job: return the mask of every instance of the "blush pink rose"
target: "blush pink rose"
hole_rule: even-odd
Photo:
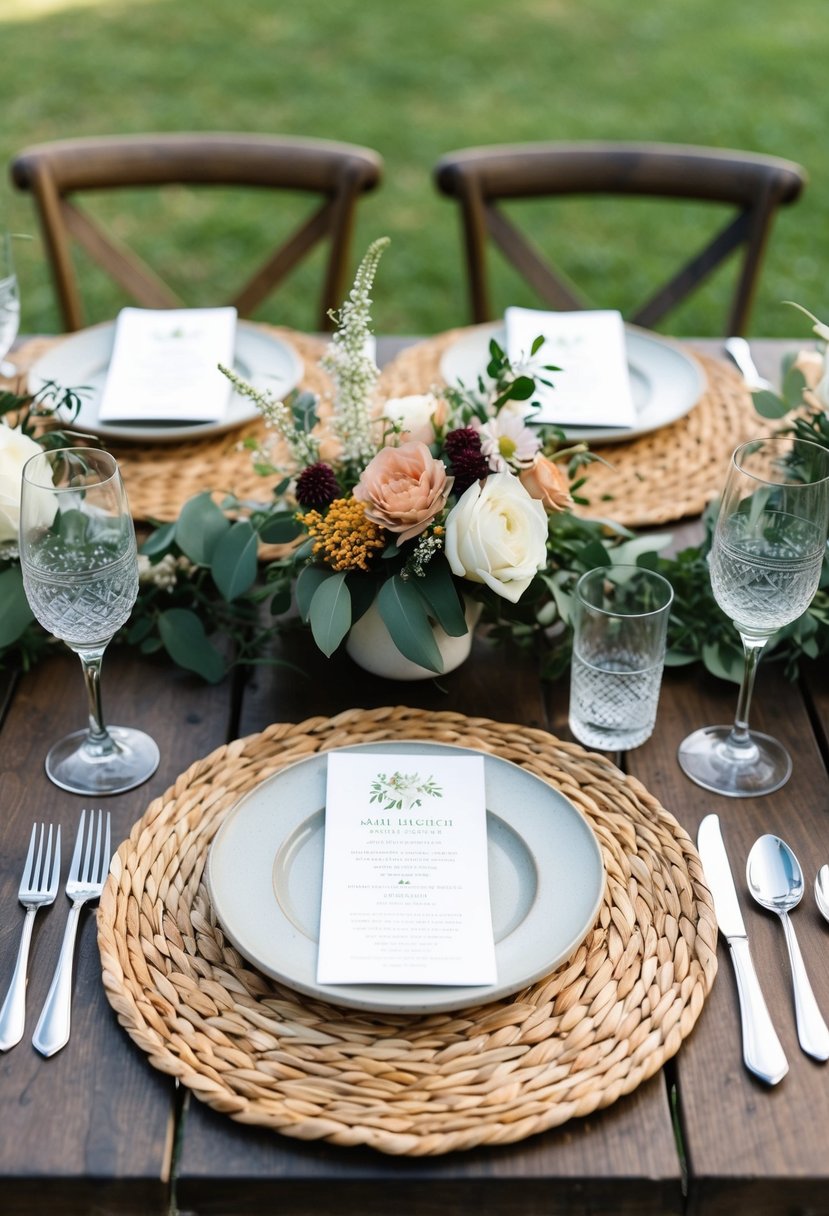
[[[425,443],[413,441],[398,446],[381,449],[364,470],[353,496],[367,504],[366,515],[371,521],[399,535],[398,540],[402,543],[420,534],[443,509],[453,482],[442,462],[434,458]]]

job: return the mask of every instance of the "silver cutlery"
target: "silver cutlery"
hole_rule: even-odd
[[[777,914],[783,927],[790,960],[798,1037],[802,1050],[814,1058],[823,1061],[829,1059],[829,1030],[822,1016],[812,989],[789,914],[801,901],[805,886],[802,870],[794,853],[784,841],[775,835],[767,834],[758,838],[748,856],[746,874],[749,887],[754,898],[761,906]]]
[[[96,816],[91,811],[85,833],[85,810],[81,812],[75,845],[66,886],[66,895],[72,901],[57,966],[32,1041],[36,1049],[46,1056],[52,1056],[65,1045],[70,1036],[73,955],[80,910],[84,904],[99,897],[108,873],[111,859],[110,830],[110,812],[106,812],[106,827],[102,842],[103,811],[99,809]]]
[[[18,893],[19,900],[26,910],[17,957],[10,985],[0,1012],[0,1050],[6,1051],[19,1042],[24,1033],[28,957],[34,921],[38,909],[54,902],[58,888],[60,865],[60,826],[55,830],[50,823],[46,837],[46,825],[42,823],[38,834],[38,825],[34,823]]]
[[[727,941],[736,979],[740,1008],[744,1063],[749,1070],[771,1086],[778,1083],[788,1071],[788,1062],[771,1020],[753,964],[746,931],[717,815],[709,814],[700,824],[697,843],[707,882],[712,894],[719,930]]]
[[[818,872],[815,882],[815,898],[819,909],[824,918],[829,922],[829,865],[824,864]]]
[[[730,356],[742,374],[747,386],[750,391],[765,390],[775,392],[774,387],[770,381],[761,376],[754,362],[748,342],[743,337],[730,337],[725,340],[724,349]]]

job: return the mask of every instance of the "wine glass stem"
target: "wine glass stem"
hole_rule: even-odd
[[[741,635],[744,652],[744,667],[734,722],[728,740],[730,746],[746,748],[751,746],[749,726],[749,714],[756,673],[761,654],[767,642],[767,637],[757,638]]]
[[[93,748],[98,755],[118,751],[117,746],[107,731],[103,721],[100,678],[104,647],[78,652],[82,667],[88,702],[88,725],[87,745]]]

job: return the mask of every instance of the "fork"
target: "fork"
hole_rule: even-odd
[[[54,902],[58,888],[60,865],[60,825],[55,832],[53,850],[53,825],[49,825],[44,855],[45,824],[41,824],[38,841],[38,825],[34,823],[18,892],[19,900],[26,910],[17,957],[10,985],[0,1013],[0,1050],[6,1051],[19,1042],[24,1032],[28,957],[34,921],[38,909]]]
[[[111,859],[110,842],[110,811],[106,813],[105,839],[102,846],[102,833],[103,811],[99,809],[96,818],[93,811],[89,815],[86,836],[84,831],[86,812],[82,810],[73,854],[66,886],[66,895],[72,902],[56,969],[32,1041],[35,1048],[47,1057],[53,1055],[67,1043],[70,1032],[73,955],[80,910],[84,904],[99,897],[108,873]]]

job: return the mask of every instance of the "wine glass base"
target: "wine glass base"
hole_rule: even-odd
[[[731,742],[732,726],[713,726],[697,730],[683,740],[678,749],[678,761],[682,770],[690,779],[703,788],[730,797],[753,797],[770,793],[782,787],[791,776],[792,762],[787,750],[775,738],[759,732],[750,731],[748,744],[737,747]]]
[[[159,761],[159,750],[153,738],[138,730],[116,726],[107,728],[107,732],[115,747],[104,749],[90,745],[88,732],[84,730],[74,732],[64,737],[50,749],[45,762],[47,776],[56,786],[73,793],[92,796],[117,794],[137,787],[150,778],[157,769]]]

